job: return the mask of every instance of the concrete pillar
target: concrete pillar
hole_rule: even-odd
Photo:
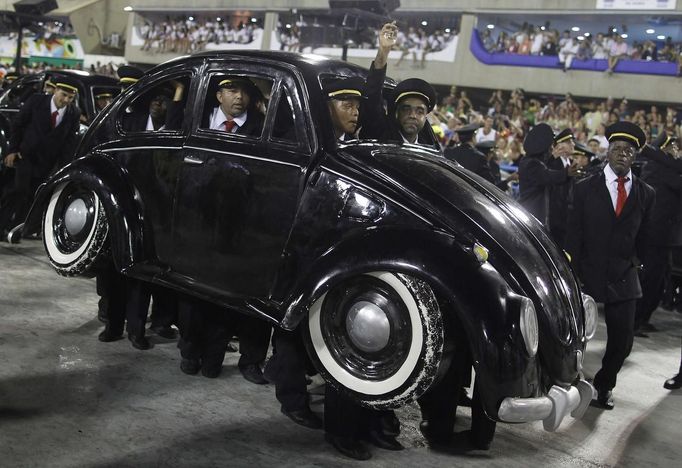
[[[276,30],[279,13],[275,12],[266,12],[265,15],[263,27],[263,38],[262,43],[261,50],[270,50],[270,45],[273,34],[276,34]]]

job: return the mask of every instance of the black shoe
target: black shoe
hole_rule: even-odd
[[[384,435],[388,436],[397,437],[400,433],[401,427],[399,419],[395,415],[393,411],[391,411],[381,415],[380,422],[380,432]]]
[[[404,447],[401,443],[397,441],[395,437],[372,430],[371,432],[370,430],[366,440],[377,447],[387,450],[395,451],[399,451],[404,449]]]
[[[151,344],[145,336],[136,336],[129,333],[128,338],[134,348],[141,350],[147,350],[151,348]]]
[[[607,410],[612,410],[615,406],[611,390],[604,391],[602,390],[598,390],[598,394],[597,398],[591,401],[590,406],[591,406]]]
[[[421,433],[427,441],[429,445],[434,446],[446,446],[450,444],[452,440],[453,436],[452,431],[434,430],[430,425],[428,421],[421,421],[419,428]]]
[[[182,358],[180,366],[181,371],[186,374],[191,375],[196,375],[199,371],[201,369],[201,365],[198,359],[188,359]]]
[[[219,365],[210,365],[202,364],[201,371],[201,372],[204,377],[211,378],[217,378],[220,374],[222,370],[222,364],[218,366]]]
[[[154,327],[150,327],[149,330],[159,336],[163,338],[170,339],[175,339],[177,336],[177,331],[173,328],[169,326],[156,326]]]
[[[123,339],[123,334],[121,333],[117,333],[113,332],[107,328],[105,328],[98,336],[98,340],[102,342],[111,342]]]
[[[283,408],[281,410],[282,414],[290,418],[291,420],[300,425],[312,429],[321,429],[323,426],[322,420],[309,408],[307,407],[300,410],[288,411]]]
[[[336,436],[326,432],[325,436],[325,440],[331,444],[336,450],[345,456],[358,460],[367,460],[371,458],[372,454],[362,442],[356,439],[348,437]]]
[[[244,378],[248,381],[259,385],[266,384],[269,382],[264,378],[263,373],[259,366],[255,364],[247,365],[248,366],[239,367],[239,369]]]
[[[681,373],[667,380],[664,384],[664,388],[669,390],[678,389],[682,388],[682,373]]]

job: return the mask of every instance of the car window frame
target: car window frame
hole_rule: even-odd
[[[115,128],[118,135],[121,139],[148,135],[163,136],[174,136],[185,135],[188,124],[187,121],[192,119],[191,113],[185,112],[182,127],[177,130],[137,131],[125,131],[122,124],[125,111],[135,100],[140,98],[143,94],[158,86],[160,83],[183,77],[189,79],[185,91],[185,108],[191,108],[193,83],[197,73],[196,69],[178,68],[174,68],[156,76],[150,78],[144,82],[141,88],[136,90],[128,96],[127,95],[116,109],[115,122]],[[122,95],[127,90],[121,90]]]
[[[306,138],[305,125],[301,124],[305,122],[305,118],[297,91],[294,79],[286,73],[282,73],[276,82],[274,90],[271,94],[271,103],[269,107],[269,111],[266,116],[265,127],[266,128],[265,141],[270,145],[289,150],[296,150],[310,154],[311,150],[308,139]],[[282,98],[289,98],[289,107],[293,114],[292,119],[296,137],[296,142],[273,137],[274,125],[277,115],[278,107]]]

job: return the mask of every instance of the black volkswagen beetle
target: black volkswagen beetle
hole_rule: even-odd
[[[404,144],[383,144],[373,141],[336,142],[321,83],[332,77],[366,75],[366,69],[313,55],[253,51],[198,54],[177,59],[154,68],[97,117],[83,139],[73,161],[40,187],[23,234],[41,231],[51,264],[61,275],[85,275],[104,257],[110,256],[118,270],[131,277],[166,286],[263,319],[289,330],[302,326],[309,353],[325,380],[361,403],[376,408],[396,407],[424,393],[452,358],[452,340],[463,336],[471,349],[487,416],[505,422],[543,421],[547,430],[554,430],[568,413],[580,417],[592,398],[593,389],[581,376],[583,352],[596,327],[596,305],[590,297],[582,294],[563,252],[551,241],[539,223],[502,192],[429,148]],[[260,136],[246,136],[208,128],[208,116],[216,104],[216,84],[226,76],[249,78],[260,90],[265,125]],[[125,130],[132,113],[146,113],[151,97],[178,80],[186,85],[183,122],[175,128]]]

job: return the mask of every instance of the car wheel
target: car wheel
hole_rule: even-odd
[[[43,218],[43,242],[51,264],[59,274],[66,276],[87,276],[94,275],[94,266],[107,255],[107,247],[108,225],[105,212],[97,194],[93,191],[77,183],[69,182],[59,185],[51,196]]]
[[[373,272],[350,279],[335,287],[316,300],[309,312],[306,335],[309,352],[317,367],[329,384],[365,406],[381,409],[398,407],[418,397],[426,391],[436,376],[443,351],[443,323],[437,301],[431,288],[423,281],[400,273],[384,272]]]

